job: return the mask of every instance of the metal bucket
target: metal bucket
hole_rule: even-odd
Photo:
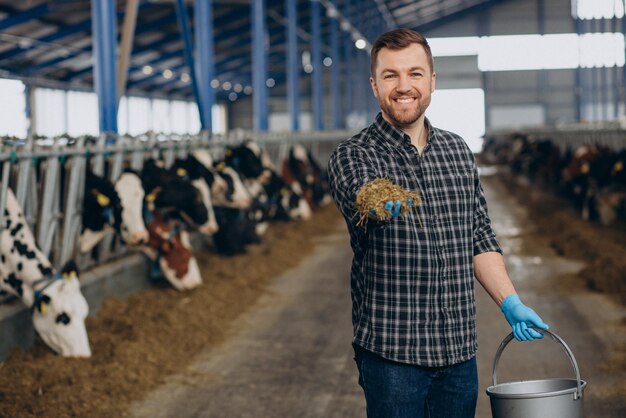
[[[537,331],[549,335],[555,342],[559,343],[568,356],[576,375],[576,379],[551,379],[502,383],[498,384],[496,372],[498,363],[503,350],[513,338],[512,332],[503,340],[498,349],[494,360],[493,371],[493,385],[488,387],[486,391],[490,399],[493,418],[583,418],[583,392],[587,383],[581,379],[577,363],[570,349],[560,337],[552,332],[532,327]]]

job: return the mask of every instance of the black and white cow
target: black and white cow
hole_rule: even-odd
[[[205,225],[208,221],[208,210],[203,201],[201,193],[192,185],[190,181],[179,177],[164,168],[162,163],[151,159],[145,162],[142,170],[141,177],[144,189],[146,193],[146,198],[151,200],[149,203],[154,205],[154,208],[159,210],[165,219],[178,219],[192,227],[197,227],[201,225]]]
[[[121,215],[122,211],[121,207],[120,200],[114,186],[111,182],[101,177],[94,174],[91,170],[87,170],[85,181],[85,185],[83,202],[82,225],[81,235],[79,239],[80,247],[80,251],[84,253],[90,250],[108,234],[116,231],[120,233],[121,223]]]
[[[263,185],[269,200],[269,207],[271,219],[287,221],[292,220],[307,220],[311,218],[312,212],[308,203],[299,190],[294,190],[294,188],[299,189],[299,185],[297,183],[292,186],[288,184],[285,180],[272,170],[270,176]]]
[[[211,195],[211,189],[216,182],[216,176],[192,155],[189,155],[185,160],[177,159],[171,168],[170,171],[180,178],[186,180],[190,181],[193,186],[200,192],[204,205],[207,209],[208,215],[208,219],[206,223],[198,227],[199,231],[204,234],[209,236],[214,234],[218,231],[219,227],[216,220]]]
[[[144,222],[144,204],[145,193],[140,175],[136,172],[127,168],[115,183],[115,189],[120,200],[121,212],[121,220],[120,233],[124,241],[130,245],[138,245],[147,243],[149,238],[149,234]]]
[[[312,209],[327,204],[332,200],[330,196],[326,170],[322,170],[320,166],[309,151],[305,147],[300,144],[294,144],[291,149],[287,158],[283,162],[281,173],[282,177],[292,186],[297,183],[300,187],[304,196]]]
[[[68,263],[60,272],[56,272],[47,258],[36,245],[35,240],[13,193],[9,188],[7,195],[2,228],[0,232],[0,288],[20,298],[24,304],[31,308],[34,327],[45,343],[62,356],[89,357],[91,352],[84,321],[88,313],[88,305],[81,292],[77,268],[73,262]]]

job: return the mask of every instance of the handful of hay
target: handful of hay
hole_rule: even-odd
[[[392,212],[385,208],[385,203],[391,200],[392,202],[401,201],[401,216],[404,216],[420,204],[420,195],[416,192],[408,191],[399,186],[394,184],[388,179],[381,178],[370,182],[361,187],[357,194],[356,201],[356,216],[358,216],[357,226],[364,226],[369,218],[373,218],[380,221],[388,219],[392,216]],[[413,208],[408,205],[408,199],[413,199]]]

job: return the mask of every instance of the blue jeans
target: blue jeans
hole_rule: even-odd
[[[455,365],[443,367],[425,367],[395,362],[383,358],[355,345],[355,359],[359,372],[359,383],[365,394],[368,418],[474,418],[478,391],[478,378],[475,358]]]

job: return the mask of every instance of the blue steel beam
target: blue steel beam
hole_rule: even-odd
[[[419,32],[425,32],[446,24],[457,21],[469,15],[476,13],[485,11],[500,3],[502,3],[509,0],[487,0],[469,7],[461,5],[464,3],[459,3],[460,9],[451,12],[440,17],[424,23],[419,23],[413,24],[409,23],[403,24],[403,27],[408,27]]]
[[[353,104],[352,95],[352,57],[354,48],[354,44],[350,33],[342,32],[344,36],[344,51],[345,57],[344,80],[344,119],[345,121],[352,111]],[[343,14],[348,17],[352,8],[351,4],[351,0],[344,0]]]
[[[77,57],[83,54],[91,54],[91,47],[89,46],[63,57],[54,58],[40,63],[31,67],[28,75],[33,76],[40,75],[39,72],[47,72],[53,67],[63,62]],[[175,14],[169,13],[152,21],[146,22],[139,22],[136,30],[135,35],[141,35],[156,29],[161,29],[165,26],[176,23]],[[150,43],[146,46],[140,46],[139,52],[135,47],[133,53],[133,58],[142,53],[153,51],[169,43],[181,41],[177,34],[170,37],[165,37]],[[90,67],[69,73],[64,79],[74,79],[90,72]],[[241,14],[236,12],[230,12],[217,18],[222,20],[231,21]],[[236,31],[226,31],[225,34],[238,34],[242,31],[238,30]],[[148,5],[141,5],[139,10],[143,10]],[[138,69],[142,69],[143,63]],[[137,65],[133,69],[137,71]]]
[[[195,23],[195,39],[198,62],[198,74],[197,81],[200,92],[199,96],[202,103],[203,118],[205,123],[203,127],[210,133],[212,132],[212,108],[214,100],[214,92],[210,85],[214,72],[214,56],[213,43],[214,41],[212,12],[213,4],[212,0],[195,0],[195,9],[194,13]]]
[[[2,20],[0,20],[0,32],[14,26],[22,24],[30,20],[37,19],[46,14],[50,12],[49,3],[44,3],[19,12],[14,13]]]
[[[116,67],[116,21],[113,3],[107,0],[92,0],[92,37],[95,61],[94,66],[94,80],[95,90],[98,96],[100,132],[117,132]]]
[[[171,45],[179,43],[181,39],[178,33],[170,34],[145,44],[136,46],[133,50],[133,58],[136,58],[140,54],[153,52],[157,50],[166,49]],[[90,71],[90,66],[82,69],[70,72],[61,79],[67,81],[74,80],[89,73]],[[241,28],[235,28],[219,34],[215,41],[221,41],[241,34]],[[132,66],[130,71],[140,71],[142,67],[147,64],[147,62],[139,65]],[[232,18],[235,13],[224,16],[224,20],[228,20]]]
[[[340,98],[339,94],[340,90],[340,60],[339,37],[339,24],[337,20],[331,17],[330,20],[330,34],[331,54],[332,64],[330,68],[331,75],[330,84],[331,101],[332,129],[341,129],[341,113]]]
[[[61,63],[78,57],[84,54],[91,54],[92,50],[91,46],[87,46],[77,51],[74,51],[62,57],[53,58],[34,65],[30,65],[27,69],[27,74],[30,76],[38,76],[49,71],[52,68]],[[175,21],[172,15],[168,14],[149,23],[138,26],[135,32],[135,36],[145,33],[154,29],[161,28],[166,25],[175,22]]]
[[[624,93],[623,94],[623,103],[624,115],[622,115],[622,116],[626,115],[626,66],[625,64],[622,68],[621,81],[622,88]],[[625,16],[621,18],[622,24],[622,32],[626,37],[626,16]],[[626,46],[625,48],[625,56],[626,54]]]
[[[193,56],[193,49],[191,41],[191,36],[188,23],[189,21],[186,6],[184,0],[176,0],[176,8],[181,34],[184,44],[185,60],[189,69],[192,84],[192,88],[199,112],[202,130],[207,130],[207,122],[204,117],[205,115],[195,72],[195,66]]]
[[[583,91],[583,78],[582,69],[580,65],[580,59],[575,71],[575,107],[576,121],[580,122],[582,121]],[[582,23],[580,19],[574,18],[574,22],[577,35],[580,37],[582,30]]]
[[[323,90],[322,81],[323,69],[321,53],[320,11],[320,5],[318,0],[311,0],[310,4],[311,10],[311,58],[313,67],[312,78],[312,99],[313,121],[313,126],[314,130],[323,130],[323,113],[322,98]]]
[[[299,57],[297,39],[297,20],[298,13],[297,6],[297,2],[292,0],[286,0],[285,5],[287,12],[287,68],[287,80],[288,86],[287,91],[288,103],[288,107],[290,114],[290,122],[291,130],[295,132],[300,130],[299,118],[300,114],[299,72],[298,61]]]
[[[266,38],[267,33],[266,26],[266,19],[265,0],[252,0],[251,9],[252,33],[252,64],[254,69],[252,78],[253,82],[253,127],[255,131],[267,131],[268,127],[267,91],[266,82],[267,75]]]
[[[49,35],[36,39],[36,41],[44,43],[57,41],[57,40],[67,36],[73,35],[80,32],[88,32],[91,28],[91,20],[87,20],[63,28]],[[13,58],[18,55],[27,51],[27,50],[20,47],[16,47],[0,53],[0,61],[2,61]]]
[[[612,83],[614,87],[612,90],[613,92],[613,98],[614,102],[613,107],[614,107],[613,114],[613,119],[619,119],[619,108],[620,96],[620,92],[625,87],[619,84],[619,66],[615,65],[612,72]],[[616,34],[618,30],[617,23],[617,17],[614,15],[612,19],[612,32]]]

